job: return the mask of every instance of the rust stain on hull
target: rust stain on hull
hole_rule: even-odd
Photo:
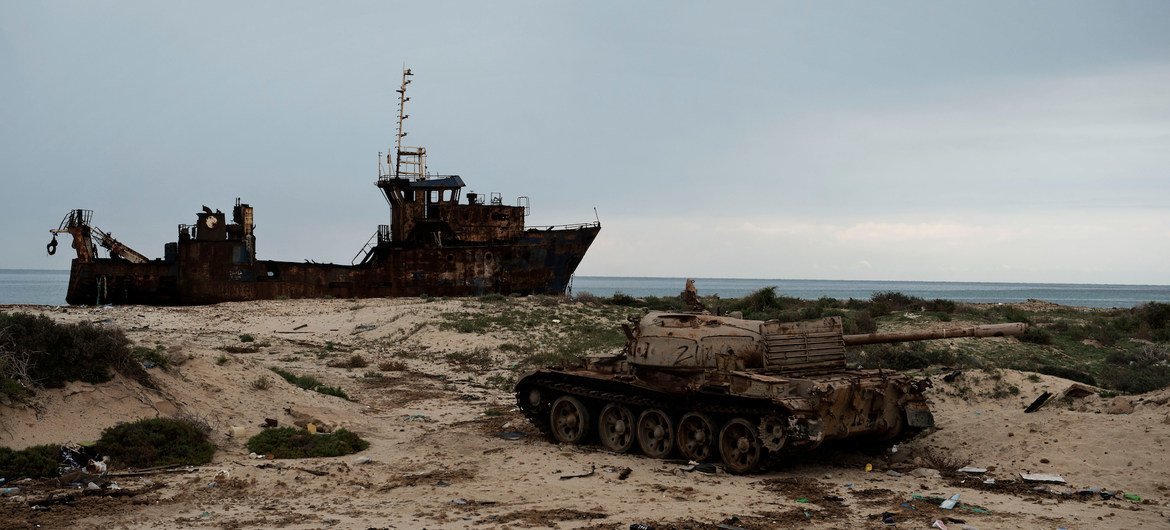
[[[55,254],[58,234],[71,234],[75,252],[66,300],[71,304],[118,304],[181,305],[284,298],[356,298],[412,296],[464,296],[488,294],[558,294],[565,293],[575,270],[600,230],[600,222],[560,226],[525,227],[529,206],[528,197],[519,197],[517,206],[505,205],[498,194],[463,193],[464,183],[459,175],[436,175],[426,172],[426,148],[402,146],[406,86],[412,73],[407,68],[399,91],[398,136],[384,167],[380,156],[377,185],[391,209],[390,224],[381,225],[349,265],[257,260],[253,207],[237,200],[229,223],[226,214],[204,206],[194,225],[179,225],[178,241],[166,244],[163,259],[150,260],[91,224],[91,210],[71,210],[61,222],[46,250]],[[98,257],[98,246],[107,249],[109,258]]]

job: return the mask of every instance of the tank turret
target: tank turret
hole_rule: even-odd
[[[541,369],[521,377],[516,386],[517,402],[530,419],[561,443],[584,443],[596,439],[603,447],[619,453],[639,450],[650,457],[667,458],[675,453],[694,461],[721,460],[729,472],[744,473],[757,469],[766,459],[818,447],[825,441],[865,437],[879,442],[933,426],[933,417],[922,394],[932,383],[889,370],[851,370],[846,367],[845,347],[855,345],[968,337],[995,337],[1019,335],[1026,330],[1026,323],[1000,324],[938,330],[845,335],[840,316],[800,322],[760,321],[698,313],[651,312],[624,325],[628,343],[619,354],[589,358],[583,369]]]

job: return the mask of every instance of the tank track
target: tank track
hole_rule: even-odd
[[[568,373],[550,371],[536,373],[524,378],[517,384],[516,395],[518,406],[528,419],[550,442],[559,443],[550,423],[550,404],[560,396],[572,396],[594,405],[591,422],[597,423],[595,415],[598,405],[605,403],[618,403],[635,409],[659,409],[668,414],[675,423],[684,413],[697,412],[705,414],[713,419],[716,437],[724,419],[743,418],[754,426],[759,424],[760,418],[785,412],[770,401],[708,393],[694,394],[690,397],[682,397],[620,382],[600,380]],[[759,466],[752,466],[753,470],[775,459],[779,453],[761,450]],[[527,398],[531,389],[538,389],[542,395],[542,401],[539,406],[532,406]],[[717,462],[720,458],[718,444],[716,440],[713,457]],[[636,454],[639,442],[635,441],[630,453]],[[592,425],[592,438],[597,438],[596,425]],[[580,443],[589,443],[584,439]]]

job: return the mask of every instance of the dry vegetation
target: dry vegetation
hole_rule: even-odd
[[[492,527],[629,528],[632,523],[658,528],[880,527],[880,513],[900,509],[899,522],[924,527],[943,515],[933,500],[962,490],[969,523],[980,528],[1035,526],[1095,526],[1103,516],[1114,528],[1164,524],[1164,480],[1157,473],[1170,431],[1165,409],[1170,391],[1125,398],[1133,413],[1106,414],[1116,395],[1163,387],[1167,381],[1166,304],[1151,304],[1130,310],[1086,310],[1042,305],[977,306],[880,293],[870,300],[795,300],[765,289],[739,300],[703,299],[711,309],[758,318],[796,319],[840,315],[851,332],[1018,321],[1034,325],[1028,337],[979,341],[963,339],[849,351],[853,365],[911,370],[934,377],[931,399],[941,429],[900,445],[899,453],[875,453],[864,447],[833,447],[780,462],[763,478],[683,471],[684,465],[549,443],[515,410],[511,387],[523,372],[541,365],[578,365],[586,355],[616,351],[625,342],[619,324],[648,309],[681,309],[678,299],[591,296],[457,299],[286,301],[193,308],[67,308],[57,311],[27,307],[50,317],[3,315],[66,336],[105,337],[73,342],[75,349],[57,355],[108,359],[103,376],[93,365],[73,382],[45,380],[37,368],[63,362],[37,356],[48,348],[15,347],[32,334],[0,325],[0,436],[16,451],[0,452],[0,461],[53,473],[55,443],[100,439],[103,430],[144,418],[184,417],[219,447],[211,464],[188,475],[117,479],[135,494],[120,501],[98,496],[40,513],[5,497],[0,514],[19,526],[104,526],[265,527],[287,525],[354,527]],[[954,471],[966,463],[987,467],[1006,485],[1020,471],[1062,472],[1071,484],[1140,492],[1153,505],[1114,500],[1076,501],[1016,484],[998,489],[963,483]],[[1040,413],[1023,415],[1022,408],[1044,389],[1059,392],[1070,383],[1048,374],[1100,384],[1099,394],[1078,400],[1055,400]],[[21,495],[46,497],[60,486],[30,481]],[[251,459],[250,452],[298,457],[273,461]],[[908,474],[925,467],[938,470],[941,479]],[[1117,445],[1115,439],[1147,439],[1145,446]],[[103,353],[86,347],[109,340]],[[326,435],[306,436],[309,423]],[[948,383],[939,375],[962,372]]]

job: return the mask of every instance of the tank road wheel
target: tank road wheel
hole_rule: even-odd
[[[632,412],[627,406],[615,403],[608,403],[599,413],[598,430],[601,443],[605,448],[618,453],[625,453],[633,446],[634,436],[634,417]]]
[[[756,428],[749,422],[742,418],[736,418],[731,420],[724,426],[719,435],[719,445],[722,461],[730,472],[740,474],[752,472],[759,466],[761,459],[761,445]]]
[[[678,423],[678,441],[680,453],[689,460],[701,462],[708,460],[713,454],[716,438],[715,426],[710,417],[701,413],[692,412],[684,415]]]
[[[589,431],[590,423],[588,411],[578,398],[571,396],[565,395],[557,398],[553,403],[550,410],[550,424],[555,438],[562,443],[573,444],[582,443]]]
[[[673,448],[674,434],[672,424],[669,417],[663,411],[656,409],[645,410],[640,416],[637,425],[637,439],[642,450],[646,455],[656,458],[665,458]]]
[[[524,387],[517,390],[517,399],[519,408],[526,413],[533,414],[540,412],[542,407],[545,405],[544,398],[541,391],[538,387]]]
[[[772,452],[780,451],[784,447],[786,440],[786,433],[784,428],[784,424],[780,418],[775,416],[767,416],[762,419],[759,428],[760,437],[763,447]]]

